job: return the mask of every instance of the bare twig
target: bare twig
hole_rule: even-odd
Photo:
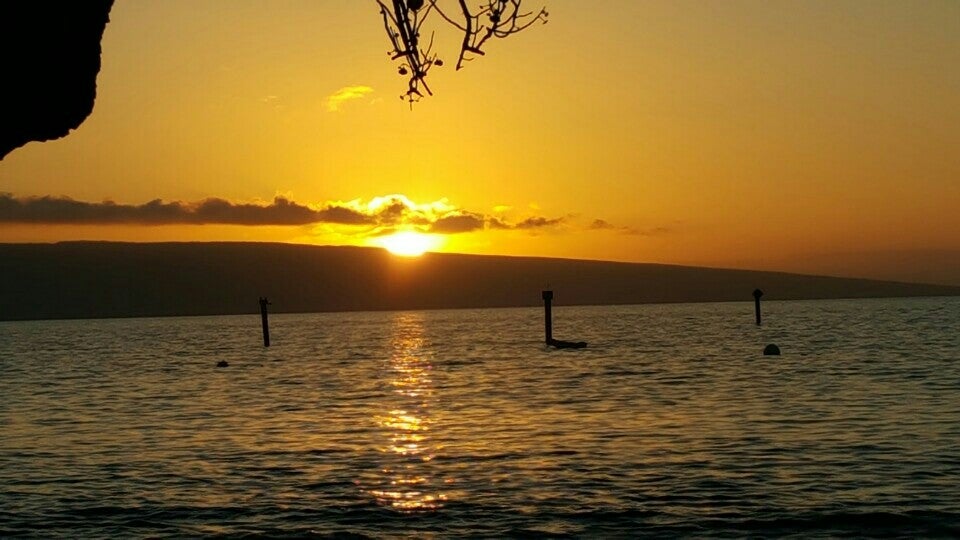
[[[504,38],[521,31],[536,23],[547,23],[548,13],[544,7],[535,12],[521,12],[522,0],[479,0],[478,7],[472,10],[467,0],[457,0],[460,12],[457,16],[449,15],[438,5],[442,0],[375,0],[380,8],[383,24],[393,49],[389,53],[392,59],[400,61],[399,74],[408,77],[408,91],[401,97],[412,103],[425,95],[433,95],[425,80],[430,69],[435,66],[442,66],[443,62],[433,51],[433,32],[426,48],[420,47],[421,29],[431,13],[436,12],[441,19],[463,33],[456,69],[458,70],[475,57],[484,55],[483,47],[490,38]]]

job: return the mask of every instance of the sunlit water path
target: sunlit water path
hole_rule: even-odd
[[[555,308],[555,337],[590,341],[586,350],[553,351],[542,346],[542,313],[536,309],[272,315],[272,348],[260,346],[259,316],[0,323],[0,535],[146,537],[251,534],[269,536],[349,533],[374,537],[565,535],[589,537],[796,535],[800,537],[844,535],[958,536],[960,529],[960,298],[766,302],[762,329],[753,324],[752,303]],[[760,351],[770,341],[781,345],[783,357],[763,357]]]

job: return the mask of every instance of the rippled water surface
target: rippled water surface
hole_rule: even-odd
[[[960,536],[960,298],[765,303],[764,327],[755,327],[751,303],[554,308],[555,337],[590,341],[586,350],[547,350],[542,344],[542,312],[534,309],[284,315],[271,316],[273,347],[262,348],[258,316],[0,323],[0,536],[178,537],[208,535],[292,536],[349,534],[373,537],[526,536],[634,537],[639,536]],[[773,341],[784,355],[765,358],[760,351]]]

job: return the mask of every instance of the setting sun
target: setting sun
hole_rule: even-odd
[[[428,250],[437,246],[438,242],[437,238],[433,235],[429,235],[408,231],[398,233],[382,238],[379,242],[379,244],[393,254],[402,256],[413,257],[420,256]]]

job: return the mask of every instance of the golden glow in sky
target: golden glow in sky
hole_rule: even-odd
[[[692,264],[871,275],[867,254],[960,252],[960,59],[960,2],[734,0],[727,2],[606,0],[589,8],[572,0],[541,0],[550,10],[550,22],[485,46],[487,54],[454,72],[458,34],[438,32],[436,48],[449,54],[428,76],[434,95],[410,107],[400,98],[407,86],[386,53],[389,47],[374,1],[292,2],[275,5],[251,0],[115,2],[106,31],[95,112],[67,138],[17,149],[0,162],[0,242],[89,239],[139,241],[259,240],[321,244],[374,245],[404,230],[438,239],[428,250]]]

